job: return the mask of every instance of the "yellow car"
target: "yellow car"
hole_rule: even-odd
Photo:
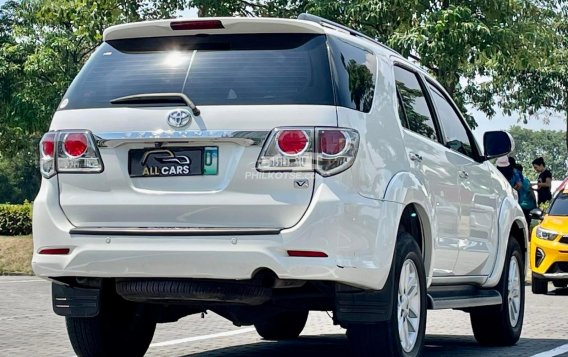
[[[548,290],[548,282],[552,281],[555,287],[560,288],[568,286],[568,186],[564,186],[554,197],[546,214],[538,209],[531,211],[531,216],[542,221],[533,229],[530,244],[530,262],[532,273],[532,292],[536,294],[546,294]]]

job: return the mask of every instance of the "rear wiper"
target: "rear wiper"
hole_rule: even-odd
[[[187,95],[180,93],[148,93],[146,94],[139,94],[126,96],[113,99],[109,102],[112,104],[135,105],[187,105],[192,111],[195,116],[200,116],[200,111]]]

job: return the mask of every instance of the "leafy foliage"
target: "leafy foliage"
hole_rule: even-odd
[[[29,235],[32,231],[32,204],[26,201],[24,204],[18,205],[7,205],[9,204],[0,205],[0,235],[8,235],[12,236],[21,235]]]

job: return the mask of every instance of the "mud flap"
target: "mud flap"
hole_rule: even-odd
[[[54,312],[58,315],[68,317],[93,317],[98,315],[100,306],[100,289],[94,288],[79,288],[57,283],[52,283],[52,302]]]
[[[354,324],[373,324],[379,322],[390,320],[393,309],[393,288],[392,268],[388,278],[382,290],[363,290],[341,284],[336,284],[335,297],[335,312],[336,322],[344,327]]]

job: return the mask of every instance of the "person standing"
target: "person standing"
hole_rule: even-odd
[[[531,210],[537,207],[536,199],[533,191],[531,187],[529,179],[523,175],[523,169],[522,165],[515,162],[514,166],[519,174],[521,181],[521,188],[518,190],[519,202],[525,217],[527,224],[530,230],[532,219],[530,213]]]
[[[538,174],[539,172],[538,181],[536,188],[532,188],[537,191],[538,199],[538,205],[550,201],[552,197],[551,189],[552,177],[550,170],[546,169],[545,160],[541,157],[540,157],[532,161],[533,168]]]

